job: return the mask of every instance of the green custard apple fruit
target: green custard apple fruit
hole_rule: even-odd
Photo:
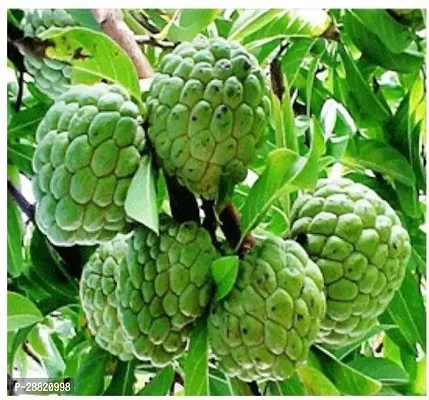
[[[269,114],[270,104],[268,94],[268,86],[255,57],[239,44],[219,38],[207,39],[200,36],[191,42],[183,42],[161,60],[159,70],[152,83],[147,103],[150,117],[149,136],[160,162],[167,174],[176,176],[180,182],[196,194],[209,199],[215,198],[221,176],[228,176],[235,184],[245,179],[248,167],[255,153],[255,148],[265,136]]]
[[[116,296],[119,267],[121,261],[125,258],[128,247],[126,237],[119,234],[116,238],[99,246],[84,266],[80,283],[80,296],[82,307],[85,313],[89,329],[95,338],[96,342],[104,349],[117,356],[122,360],[129,360],[133,358],[131,344],[127,338],[121,326],[118,318],[117,299],[117,294]]]
[[[39,58],[32,55],[24,55],[24,63],[27,70],[33,77],[35,86],[43,93],[52,99],[56,99],[60,95],[66,91],[70,85],[71,70],[71,66],[63,62],[46,58]],[[77,25],[70,13],[63,9],[32,9],[30,10],[24,10],[24,16],[21,25],[25,36],[30,37],[35,37],[52,27],[61,28],[73,26]]]
[[[284,380],[291,376],[296,368],[305,362],[310,345],[316,337],[325,311],[325,299],[323,291],[323,278],[319,269],[299,244],[290,240],[285,241],[281,238],[266,234],[265,237],[257,239],[257,246],[240,261],[237,279],[230,293],[223,299],[212,304],[208,321],[209,337],[212,349],[218,361],[219,368],[227,375],[246,381],[269,381]]]
[[[111,85],[100,83],[92,86],[80,85],[74,86],[61,96],[48,111],[38,127],[36,133],[37,147],[32,160],[34,172],[33,189],[36,199],[36,222],[39,228],[55,245],[70,246],[75,244],[92,245],[112,239],[117,233],[126,232],[129,226],[124,207],[124,203],[131,180],[139,165],[144,144],[144,132],[141,126],[142,119],[138,107],[131,99],[127,91],[118,85]]]
[[[327,311],[320,330],[318,340],[333,346],[341,346],[362,335],[376,323],[376,319],[385,309],[402,282],[411,250],[408,233],[402,226],[400,220],[388,203],[380,198],[374,191],[363,185],[344,178],[335,180],[320,179],[314,191],[298,198],[293,206],[291,220],[291,236],[303,245],[310,256],[319,266],[324,276],[327,305]]]
[[[181,354],[185,349],[190,328],[195,320],[204,313],[209,302],[211,290],[210,268],[216,253],[208,233],[194,222],[177,223],[163,214],[160,220],[160,232],[159,236],[149,229],[143,226],[135,230],[129,244],[129,248],[125,265],[120,271],[119,286],[120,317],[125,331],[131,339],[134,355],[141,360],[149,361],[156,366],[166,365]]]

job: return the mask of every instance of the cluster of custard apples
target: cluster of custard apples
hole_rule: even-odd
[[[124,204],[130,184],[144,152],[153,148],[160,166],[167,175],[174,177],[197,196],[211,200],[216,199],[220,180],[225,178],[235,183],[243,181],[258,145],[265,140],[270,107],[268,84],[255,58],[242,45],[217,38],[199,37],[193,41],[180,44],[162,59],[147,98],[148,130],[143,129],[144,116],[126,90],[117,84],[69,85],[67,65],[55,61],[27,59],[28,71],[34,75],[36,85],[55,95],[55,101],[36,130],[37,148],[33,160],[37,226],[55,246],[99,245],[83,269],[80,285],[80,298],[90,331],[99,345],[122,360],[137,359],[150,362],[157,367],[169,364],[186,351],[190,331],[198,318],[207,314],[211,350],[224,374],[247,381],[285,380],[306,360],[310,345],[315,342],[340,347],[358,338],[374,326],[401,284],[410,252],[409,236],[392,208],[369,188],[346,179],[320,180],[314,191],[300,195],[293,206],[289,236],[285,239],[263,231],[255,232],[256,246],[240,261],[236,282],[227,296],[214,302],[214,284],[211,274],[211,263],[221,256],[215,248],[207,231],[195,221],[179,222],[167,214],[161,214],[158,234],[130,219],[125,212]],[[25,16],[26,34],[33,35],[52,25],[63,26],[74,25],[66,11],[33,10]]]

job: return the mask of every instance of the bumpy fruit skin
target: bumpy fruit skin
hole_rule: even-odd
[[[126,337],[118,318],[117,299],[116,295],[119,266],[126,254],[128,246],[125,236],[119,235],[115,239],[101,245],[92,255],[83,268],[80,284],[80,295],[81,303],[87,319],[88,326],[96,341],[102,348],[117,356],[122,360],[129,360],[133,358],[131,348],[131,344]]]
[[[327,311],[317,340],[334,346],[341,346],[362,335],[376,323],[376,319],[385,309],[402,282],[411,250],[408,233],[402,226],[400,220],[388,203],[380,198],[375,192],[365,186],[346,179],[329,180],[323,179],[318,182],[313,193],[304,195],[297,199],[292,209],[291,226],[291,236],[302,244],[310,256],[319,266],[324,276],[327,305]]]
[[[60,61],[43,58],[39,58],[29,55],[24,55],[24,63],[27,70],[34,78],[34,82],[37,88],[52,99],[56,98],[67,90],[70,84],[71,67],[65,63]],[[29,10],[24,10],[24,16],[21,24],[25,36],[31,37],[35,37],[52,27],[62,28],[77,25],[70,14],[64,9],[33,9]]]
[[[208,233],[194,222],[177,223],[163,214],[160,221],[160,236],[143,226],[135,230],[130,242],[125,267],[121,268],[119,282],[120,317],[125,330],[132,342],[134,355],[141,360],[148,360],[156,366],[165,366],[184,351],[187,341],[189,328],[196,319],[203,314],[209,302],[211,289],[210,270],[211,264],[217,253],[211,243]]]
[[[218,360],[219,368],[228,375],[246,381],[273,381],[286,379],[293,374],[296,367],[305,362],[310,345],[316,337],[325,309],[325,300],[323,290],[323,277],[317,265],[311,261],[301,246],[296,242],[269,235],[266,239],[259,240],[255,248],[240,262],[238,276],[233,288],[227,297],[212,305],[208,322],[209,336],[212,349]]]
[[[126,196],[131,180],[139,165],[144,144],[144,131],[140,125],[141,119],[137,105],[132,101],[126,90],[117,85],[97,84],[93,86],[78,85],[73,87],[59,98],[49,110],[39,125],[36,134],[37,146],[33,159],[33,167],[35,174],[33,180],[33,189],[36,199],[36,222],[40,230],[45,233],[54,244],[61,246],[70,246],[76,244],[91,245],[112,239],[117,233],[126,232],[128,227],[124,204]]]
[[[220,177],[225,174],[234,182],[241,182],[247,176],[247,168],[253,157],[256,147],[265,135],[270,105],[267,93],[267,84],[255,58],[239,44],[219,38],[209,39],[200,36],[192,42],[181,43],[175,50],[163,58],[159,66],[159,71],[152,83],[148,100],[150,119],[149,136],[164,169],[168,174],[176,176],[181,183],[197,194],[210,199],[216,196]]]

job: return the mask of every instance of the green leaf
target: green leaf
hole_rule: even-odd
[[[234,23],[230,31],[229,36],[229,40],[238,40],[242,39],[251,34],[255,32],[266,25],[273,20],[277,18],[279,14],[279,10],[272,9],[270,10],[245,10],[241,13],[239,17]]]
[[[179,12],[177,20],[170,26],[167,38],[170,40],[179,42],[192,40],[208,26],[217,16],[219,11],[215,9],[184,9]]]
[[[317,67],[321,58],[322,58],[324,52],[312,58],[309,65],[308,70],[306,85],[306,100],[307,98],[306,113],[307,117],[310,118],[311,114],[311,98],[312,98],[314,82],[316,73]]]
[[[107,365],[111,357],[108,353],[96,345],[94,344],[93,346],[83,359],[74,380],[74,395],[81,396],[91,396],[100,395],[104,390],[104,381]]]
[[[274,396],[304,396],[305,394],[304,388],[296,372],[289,378],[283,382],[268,382],[267,394]]]
[[[103,394],[103,395],[116,396],[129,396],[133,395],[133,387],[136,380],[135,376],[134,371],[136,364],[136,360],[132,360],[126,362],[118,361],[116,367],[115,372],[112,378],[111,382]]]
[[[39,354],[44,368],[47,372],[49,377],[54,378],[60,378],[64,376],[64,371],[66,367],[62,356],[53,339],[53,337],[46,326],[40,324],[33,327],[27,338],[33,350],[38,354]]]
[[[15,357],[18,350],[21,346],[24,341],[26,340],[29,333],[33,327],[33,325],[29,325],[24,328],[20,329],[16,332],[10,331],[7,332],[7,367],[8,373],[12,375],[14,362]]]
[[[407,160],[394,148],[389,145],[379,141],[366,139],[360,136],[356,136],[348,140],[347,148],[341,160],[343,164],[353,168],[365,168],[379,172],[410,186],[414,184],[415,180],[414,174]]]
[[[299,377],[304,386],[305,394],[308,395],[337,396],[341,395],[340,393],[333,383],[319,370],[313,367],[309,366],[301,366],[297,371]]]
[[[41,321],[43,318],[43,316],[39,309],[29,300],[25,297],[17,293],[7,291],[7,331],[14,331],[34,324]]]
[[[10,276],[15,277],[21,273],[23,265],[23,254],[22,250],[23,230],[21,215],[13,200],[7,195],[7,271]]]
[[[417,395],[423,396],[427,394],[426,391],[426,381],[427,377],[426,366],[426,354],[421,360],[417,362],[417,366],[416,375],[412,383],[411,384],[411,390],[410,390],[412,394]]]
[[[375,95],[371,90],[368,84],[357,67],[355,61],[350,57],[349,53],[345,48],[340,46],[339,50],[345,69],[347,83],[350,91],[349,96],[355,104],[359,114],[359,122],[361,127],[366,127],[379,126],[386,121],[386,119],[390,117],[390,111]]]
[[[282,99],[282,105],[283,123],[285,139],[285,146],[291,150],[298,151],[298,143],[297,136],[295,128],[295,116],[292,103],[290,96],[290,89],[286,76],[284,82],[284,86],[285,90]],[[276,143],[279,148],[279,144],[276,139]]]
[[[28,144],[12,142],[8,142],[7,147],[7,156],[8,162],[16,166],[29,177],[33,176],[32,159],[35,150],[33,146]]]
[[[39,103],[35,105],[24,110],[14,114],[8,126],[8,140],[13,140],[17,139],[21,137],[26,137],[30,136],[34,138],[37,127],[44,116],[49,107],[49,104]]]
[[[184,369],[185,395],[188,396],[202,396],[209,395],[208,351],[208,340],[207,321],[205,317],[202,317],[197,323],[192,330],[190,338],[189,347],[186,357]]]
[[[286,194],[288,187],[288,183],[292,182],[305,165],[306,159],[287,149],[276,149],[269,154],[266,167],[250,191],[242,210],[242,238],[260,222],[276,199],[282,194]]]
[[[278,97],[272,91],[271,95],[272,111],[272,117],[274,125],[275,135],[275,144],[277,148],[282,148],[286,147],[286,139],[282,106]],[[290,137],[294,137],[294,132],[288,136]],[[285,97],[288,96],[285,91]]]
[[[307,161],[301,171],[297,175],[292,182],[291,185],[303,189],[313,189],[319,177],[319,162],[325,151],[325,145],[323,131],[319,122],[314,116],[310,122],[311,146],[308,154],[306,157]]]
[[[78,296],[78,283],[73,279],[65,268],[61,261],[52,253],[52,249],[44,235],[37,229],[35,229],[32,236],[30,246],[30,253],[32,264],[29,268],[34,270],[34,271],[42,281],[44,289],[57,298],[66,298],[75,301]],[[76,264],[75,269],[80,268]]]
[[[218,301],[228,295],[232,288],[236,280],[238,272],[239,261],[237,256],[227,256],[216,259],[212,262],[211,269],[212,276],[216,284],[216,291],[214,300]]]
[[[141,98],[137,73],[133,63],[127,54],[115,41],[105,34],[85,28],[74,27],[63,29],[51,29],[41,34],[41,39],[48,39],[54,44],[46,50],[49,57],[70,63],[73,67],[71,78],[73,84],[81,83],[86,84],[92,84],[105,80],[118,83],[127,89],[133,96],[136,101],[141,102]]]
[[[403,98],[396,111],[393,117],[388,120],[385,128],[389,133],[389,142],[408,159],[416,175],[416,184],[419,189],[426,190],[426,183],[425,168],[421,160],[420,153],[420,147],[421,135],[424,131],[424,128],[420,122],[422,118],[419,112],[419,107],[421,104],[425,105],[424,85],[422,76],[419,74],[414,80],[410,89]]]
[[[356,131],[356,127],[353,119],[346,108],[340,103],[333,99],[327,99],[322,108],[320,117],[323,127],[324,137],[327,139],[331,137],[334,132],[341,135],[339,138],[341,138],[345,135],[349,136],[353,135]],[[340,132],[337,132],[337,127]]]
[[[225,377],[219,376],[222,374],[217,371],[212,371],[214,372],[209,374],[209,380],[210,396],[228,396],[232,395],[231,389],[229,383]]]
[[[276,17],[268,25],[264,25],[259,29],[247,37],[245,41],[250,41],[264,37],[268,37],[281,35],[284,37],[316,37],[322,35],[330,26],[332,22],[327,12],[322,9],[313,10],[295,9],[286,9],[288,10],[276,11]],[[270,10],[274,12],[276,10]]]
[[[89,28],[93,30],[100,31],[101,31],[99,24],[97,22],[89,9],[66,9],[67,12],[71,15],[73,19],[79,26]]]
[[[245,45],[245,46],[257,59],[260,65],[263,65],[265,62],[273,53],[278,47],[281,42],[283,38],[282,35],[272,36],[274,37],[264,38],[259,40],[255,40]]]
[[[281,60],[282,69],[286,77],[288,83],[290,87],[294,85],[295,81],[300,69],[304,66],[306,61],[306,57],[310,54],[310,51],[316,40],[313,40],[305,38],[297,38],[288,48]]]
[[[232,394],[236,396],[253,396],[254,394],[251,389],[249,385],[245,382],[240,380],[240,379],[233,377],[227,377],[230,389]]]
[[[355,395],[373,395],[378,393],[382,386],[382,384],[376,380],[370,377],[365,375],[346,364],[338,360],[329,352],[327,350],[317,346],[316,354],[324,368],[324,371],[333,383],[342,394]]]
[[[410,351],[415,352],[415,344],[418,343],[424,348],[426,348],[426,313],[421,292],[416,278],[407,269],[401,288],[395,294],[392,300],[389,304],[385,312],[379,319],[384,323],[392,321],[399,327],[399,333],[395,330],[386,333],[400,346],[404,341],[408,344]],[[395,339],[401,333],[402,339]],[[386,320],[385,313],[388,317]]]
[[[409,377],[406,371],[400,366],[394,362],[387,359],[371,357],[361,357],[354,360],[348,364],[351,367],[370,377],[379,381],[385,385],[394,385],[407,384],[409,381]]]
[[[403,73],[410,73],[420,69],[424,62],[424,55],[414,51],[406,50],[400,53],[394,53],[382,42],[376,34],[372,32],[352,13],[347,12],[343,19],[345,30],[354,43],[361,52],[366,57],[374,63],[387,69],[397,71]]]
[[[339,349],[333,350],[329,349],[334,356],[339,360],[343,359],[354,350],[356,349],[373,337],[381,332],[386,331],[390,329],[397,329],[396,325],[377,325],[368,330],[364,335],[356,339],[355,339]]]
[[[399,181],[395,183],[395,187],[399,202],[403,211],[409,216],[416,219],[420,218],[422,211],[420,207],[419,194],[414,183],[412,186],[406,185]]]
[[[405,26],[399,23],[388,14],[387,10],[367,9],[353,9],[352,12],[357,19],[371,31],[378,36],[383,44],[393,53],[400,53],[407,48],[415,37]]]
[[[168,395],[170,389],[174,381],[174,376],[175,372],[172,366],[168,366],[158,371],[156,375],[151,379],[149,383],[144,386],[136,395],[143,396],[164,396]]]
[[[138,170],[132,179],[125,202],[125,210],[128,216],[139,222],[158,233],[159,227],[159,220],[157,204],[156,183],[154,172],[152,165],[152,157],[148,155],[144,155],[141,160],[141,162]]]

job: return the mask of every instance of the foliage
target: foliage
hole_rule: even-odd
[[[314,187],[318,178],[343,176],[370,187],[392,206],[409,232],[413,251],[403,284],[375,327],[360,339],[339,349],[312,345],[307,363],[285,382],[249,384],[227,377],[215,367],[209,348],[205,318],[192,329],[188,351],[171,366],[156,368],[143,361],[121,361],[98,346],[89,331],[78,298],[80,273],[95,247],[77,246],[66,248],[54,247],[34,225],[32,203],[34,198],[29,185],[33,172],[31,161],[36,148],[35,129],[53,101],[37,88],[17,52],[8,51],[7,122],[7,168],[8,182],[7,221],[8,337],[7,356],[8,374],[12,377],[40,375],[52,378],[73,378],[74,394],[97,395],[164,395],[171,393],[190,395],[251,395],[257,391],[266,395],[425,395],[426,371],[426,206],[426,109],[425,66],[426,30],[394,10],[176,10],[122,10],[124,21],[134,33],[147,38],[140,46],[145,56],[156,70],[161,58],[180,42],[193,39],[199,34],[237,40],[256,57],[273,84],[272,111],[268,137],[254,158],[246,181],[231,188],[226,184],[218,201],[233,202],[241,214],[241,235],[233,247],[238,250],[253,229],[259,227],[281,236],[288,231],[291,204],[301,192]],[[69,10],[79,26],[44,31],[39,39],[49,39],[46,55],[71,65],[71,84],[92,84],[99,81],[117,83],[125,87],[144,113],[149,84],[146,79],[139,80],[131,58],[115,41],[102,31],[88,10]],[[154,160],[145,154],[131,185],[125,205],[127,215],[157,232],[159,211],[169,211],[172,184],[157,168]],[[237,258],[234,249],[211,265],[216,286],[216,301],[224,298],[234,285],[237,274]],[[23,10],[8,10],[8,32],[19,30]],[[424,10],[413,10],[413,16],[425,20]],[[187,201],[182,198],[179,207],[187,208]]]

